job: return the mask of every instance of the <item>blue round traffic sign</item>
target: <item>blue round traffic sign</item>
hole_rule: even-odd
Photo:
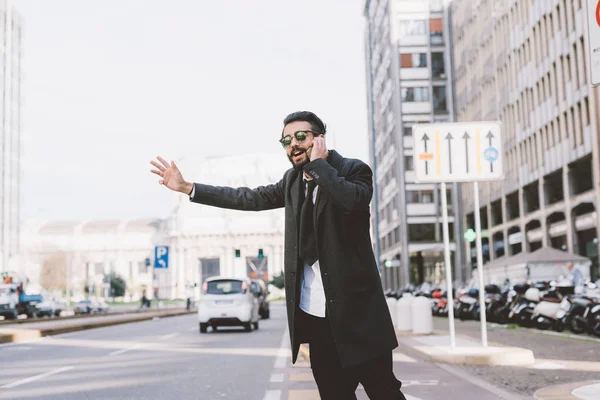
[[[488,147],[484,152],[483,157],[489,162],[493,162],[497,160],[499,156],[499,153],[497,149],[493,147]]]

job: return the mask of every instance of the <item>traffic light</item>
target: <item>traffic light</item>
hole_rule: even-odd
[[[258,258],[260,259],[264,258],[263,250],[264,249],[260,248],[258,250]]]
[[[240,249],[235,249],[235,256],[236,258],[240,258],[241,257],[241,253]]]

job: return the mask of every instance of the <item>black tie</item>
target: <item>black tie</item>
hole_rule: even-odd
[[[316,184],[313,179],[306,182],[308,188],[306,197],[303,203],[301,211],[300,234],[299,236],[300,240],[299,248],[300,248],[299,254],[302,260],[307,264],[311,266],[317,261],[318,257],[317,253],[316,240],[313,219],[313,211],[314,207],[313,202],[313,194]]]

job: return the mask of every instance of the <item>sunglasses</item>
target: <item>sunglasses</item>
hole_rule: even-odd
[[[318,135],[319,133],[309,130],[302,130],[300,131],[296,131],[293,135],[295,139],[299,142],[303,142],[307,137],[310,132],[314,135]],[[292,142],[292,136],[288,135],[282,138],[278,141],[282,144],[283,148],[286,148],[290,146]]]

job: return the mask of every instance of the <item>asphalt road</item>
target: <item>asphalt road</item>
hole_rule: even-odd
[[[286,329],[285,311],[282,305],[272,304],[271,319],[260,321],[260,330],[247,333],[235,328],[199,334],[195,315],[189,315],[108,327],[43,338],[33,343],[0,345],[0,399],[112,399],[146,399],[317,400],[318,394],[307,360],[301,360],[292,367]],[[514,398],[476,378],[467,375],[455,368],[426,363],[408,349],[399,348],[394,352],[396,374],[404,383],[404,390],[409,400],[449,398],[488,400],[503,398]],[[367,399],[360,387],[357,392],[359,400]]]

